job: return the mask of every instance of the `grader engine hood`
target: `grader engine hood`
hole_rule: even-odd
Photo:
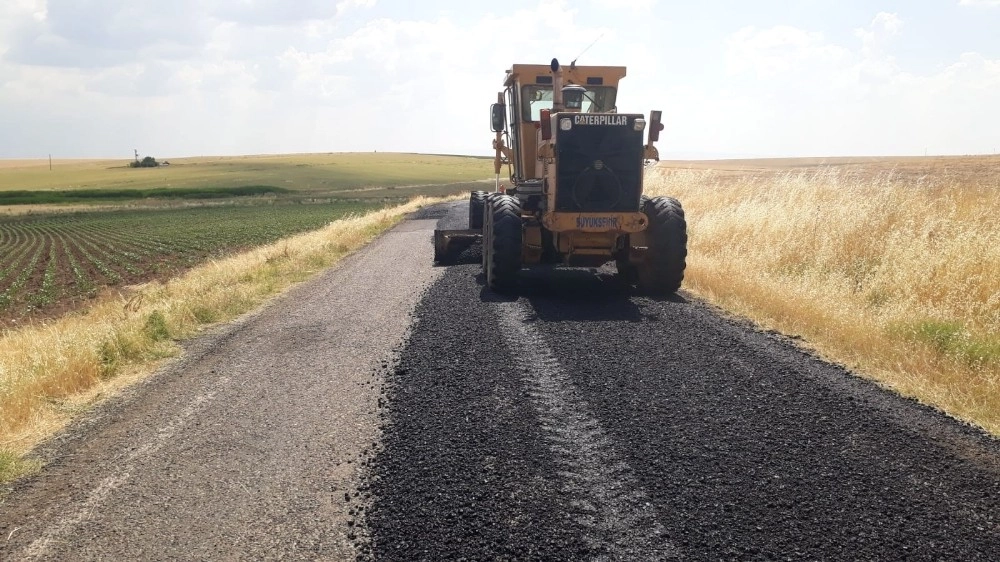
[[[554,211],[558,213],[607,213],[638,212],[642,188],[643,160],[644,153],[643,136],[646,123],[642,114],[592,113],[559,113],[552,116],[553,139],[555,147],[555,192]]]

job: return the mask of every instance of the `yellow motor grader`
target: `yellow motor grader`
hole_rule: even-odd
[[[660,111],[652,111],[648,122],[643,114],[617,113],[616,99],[619,82],[627,74],[624,67],[570,65],[564,69],[554,58],[550,65],[514,64],[506,73],[503,90],[491,108],[497,180],[495,192],[474,191],[469,198],[469,230],[435,230],[435,260],[444,263],[458,247],[482,240],[482,261],[487,287],[497,292],[513,292],[517,289],[518,273],[525,266],[549,264],[594,268],[615,260],[619,275],[646,292],[662,294],[677,292],[684,276],[687,237],[684,213],[680,202],[670,197],[647,197],[643,195],[643,173],[646,161],[660,159],[654,145],[662,128]],[[508,187],[500,186],[500,172],[505,164],[510,172]]]

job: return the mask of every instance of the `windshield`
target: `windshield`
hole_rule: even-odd
[[[553,90],[551,85],[527,85],[522,88],[522,119],[526,121],[539,121],[541,109],[551,109],[553,104]],[[609,112],[614,108],[616,89],[610,86],[587,86],[582,107],[580,113],[600,113]]]

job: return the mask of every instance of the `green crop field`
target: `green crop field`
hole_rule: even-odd
[[[364,212],[380,206],[372,202],[341,202],[336,203],[208,206],[179,209],[106,211],[18,217],[0,220],[0,326],[10,327],[31,318],[51,316],[94,294],[104,287],[125,285],[168,276],[210,257],[271,242],[292,234],[321,227],[348,214]]]

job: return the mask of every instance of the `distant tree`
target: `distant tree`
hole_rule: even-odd
[[[155,158],[150,156],[146,156],[140,161],[138,160],[134,162],[130,163],[130,167],[137,168],[142,167],[146,168],[151,167],[156,167],[160,165],[155,159]]]

